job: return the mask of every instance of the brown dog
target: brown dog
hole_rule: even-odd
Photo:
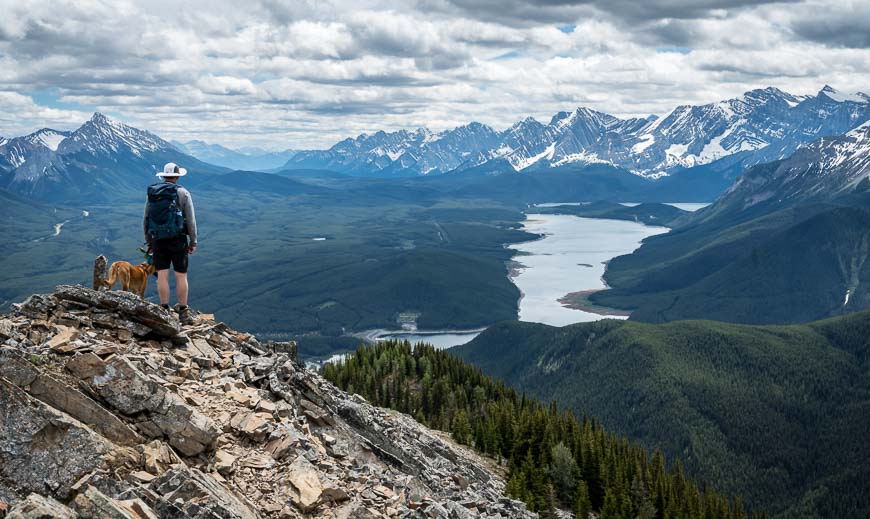
[[[125,261],[116,261],[111,266],[109,270],[109,279],[103,281],[104,285],[111,289],[117,280],[120,279],[122,290],[131,292],[143,297],[146,290],[149,276],[155,272],[154,266],[147,263],[143,263],[137,266]]]

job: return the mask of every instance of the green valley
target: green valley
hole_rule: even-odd
[[[517,205],[474,198],[455,199],[425,187],[396,185],[384,189],[380,182],[349,181],[350,188],[324,178],[305,182],[269,174],[238,173],[192,180],[189,184],[197,207],[201,246],[191,258],[192,304],[203,311],[217,314],[233,326],[268,336],[281,337],[313,332],[328,336],[374,328],[396,329],[399,312],[415,312],[420,328],[473,328],[516,317],[517,288],[507,279],[505,263],[512,253],[502,245],[534,237],[517,229],[523,216]],[[28,203],[10,194],[10,202],[0,209],[0,234],[14,237],[0,257],[0,300],[6,306],[35,291],[46,291],[61,283],[90,283],[92,261],[101,253],[111,260],[141,261],[142,200],[139,192],[121,191],[115,203],[79,201],[57,207]],[[68,220],[56,237],[53,224]],[[148,296],[155,297],[154,283],[150,284]]]

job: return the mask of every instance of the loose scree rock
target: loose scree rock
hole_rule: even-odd
[[[236,519],[313,517],[338,518],[417,517],[461,518],[534,517],[522,503],[504,497],[504,481],[469,451],[402,414],[372,406],[360,396],[344,393],[297,361],[295,343],[262,343],[250,334],[237,332],[207,315],[198,315],[191,326],[182,326],[173,313],[129,293],[97,291],[79,286],[60,286],[51,294],[33,295],[0,320],[0,516],[23,518],[183,518]]]

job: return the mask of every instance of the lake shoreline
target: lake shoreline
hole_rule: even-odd
[[[437,335],[481,333],[489,327],[489,325],[472,329],[452,329],[430,330],[396,330],[378,329],[366,330],[351,334],[351,336],[370,342],[376,342],[380,339],[396,335]]]
[[[607,318],[627,318],[631,313],[624,310],[599,306],[588,300],[589,293],[609,288],[604,280],[608,262],[618,256],[631,253],[642,245],[643,240],[652,235],[670,231],[667,227],[629,220],[548,213],[546,207],[534,206],[526,210],[523,232],[539,235],[534,239],[518,243],[504,244],[515,253],[506,264],[508,278],[520,291],[517,307],[517,320],[559,326]]]
[[[630,317],[631,311],[596,305],[589,300],[588,296],[596,292],[608,289],[603,289],[594,289],[582,290],[568,293],[557,300],[562,306],[573,309],[606,317]]]

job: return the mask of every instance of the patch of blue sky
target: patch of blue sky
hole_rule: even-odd
[[[667,47],[657,47],[655,52],[664,53],[672,53],[687,54],[693,50],[687,47],[673,46]]]
[[[68,101],[61,101],[61,97],[56,89],[47,89],[43,90],[37,90],[26,94],[31,97],[36,104],[42,106],[52,108],[85,111],[94,111],[96,107],[83,105],[81,103]]]
[[[523,56],[523,52],[519,50],[514,50],[507,52],[491,58],[493,61],[498,60],[504,60],[517,58]]]

